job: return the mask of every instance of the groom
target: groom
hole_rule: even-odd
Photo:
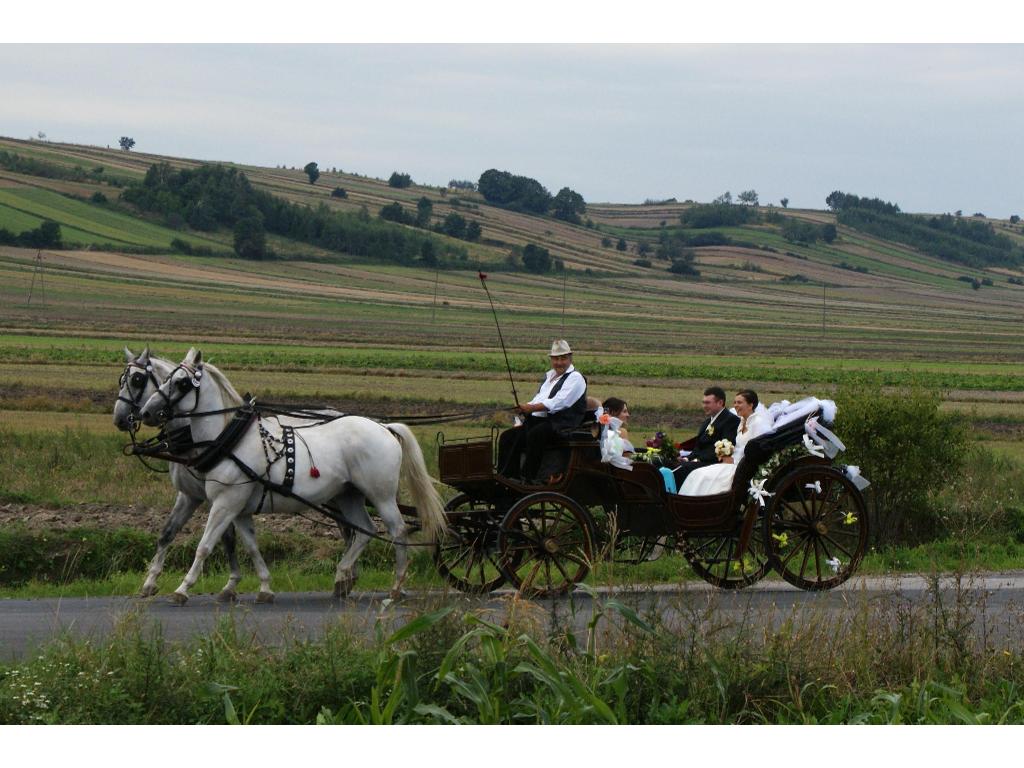
[[[700,467],[718,463],[718,458],[715,453],[715,443],[721,440],[728,440],[735,445],[740,419],[725,408],[726,395],[721,387],[713,386],[706,389],[702,401],[702,405],[706,418],[693,442],[694,446],[690,454],[681,460],[680,466],[672,470],[677,487],[681,487],[687,475],[695,469]]]

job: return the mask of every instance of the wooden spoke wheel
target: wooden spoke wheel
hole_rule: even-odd
[[[738,555],[740,535],[739,530],[729,534],[705,535],[690,535],[681,542],[681,551],[695,573],[709,583],[719,588],[732,590],[744,588],[761,580],[772,567],[762,540],[755,528],[743,556]]]
[[[777,484],[764,521],[764,543],[768,547],[771,564],[787,582],[806,590],[822,590],[832,588],[847,580],[857,568],[866,550],[868,538],[868,523],[864,498],[854,484],[838,469],[825,466],[807,466],[794,470]]]
[[[675,550],[675,543],[670,536],[642,536],[630,534],[619,534],[610,556],[612,562],[620,564],[637,565],[656,560],[663,554]]]
[[[507,580],[524,595],[544,597],[566,593],[587,576],[595,554],[593,520],[585,509],[569,497],[553,492],[540,492],[524,497],[511,507],[503,519],[498,534],[501,568]]]
[[[498,588],[506,581],[498,563],[498,526],[500,520],[492,504],[475,500],[464,494],[460,494],[449,501],[445,508],[448,532],[434,547],[434,560],[436,568],[449,584],[463,592],[478,594],[486,594]]]

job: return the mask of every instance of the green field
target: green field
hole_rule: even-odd
[[[110,244],[168,248],[172,239],[179,238],[194,245],[223,248],[229,244],[224,240],[187,232],[178,232],[102,206],[66,197],[44,189],[28,188],[6,189],[0,187],[0,226],[16,233],[35,228],[44,220],[57,221],[61,226],[64,242],[85,245]]]

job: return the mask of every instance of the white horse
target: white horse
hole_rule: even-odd
[[[370,539],[373,524],[365,508],[368,500],[383,521],[396,551],[396,573],[390,594],[398,598],[408,565],[405,523],[397,503],[400,479],[405,481],[427,538],[434,541],[446,530],[442,501],[434,488],[417,441],[408,427],[402,424],[382,424],[360,416],[343,416],[320,424],[274,416],[249,426],[229,453],[206,474],[206,495],[212,507],[193,564],[172,598],[183,605],[202,571],[203,563],[227,527],[241,515],[251,515],[264,509],[297,513],[309,511],[306,502],[335,509],[339,518],[354,529],[354,535],[335,571],[334,596],[346,596],[354,586],[356,561]],[[147,425],[190,423],[195,442],[214,441],[234,417],[231,411],[243,405],[243,400],[216,367],[203,363],[201,353],[194,348],[141,408],[141,418]],[[293,475],[292,495],[270,491],[241,467],[280,486],[291,468]],[[293,451],[288,453],[283,436],[283,426],[295,427]]]
[[[137,356],[125,347],[126,366],[120,380],[120,387],[113,413],[114,425],[121,431],[135,431],[139,422],[139,409],[155,392],[158,387],[177,366],[172,362],[152,355],[147,347]],[[158,592],[157,580],[162,571],[168,549],[182,528],[206,499],[205,476],[176,462],[169,465],[169,478],[177,494],[173,507],[157,541],[157,550],[150,564],[145,581],[140,590],[139,597],[150,597]],[[223,543],[228,556],[230,571],[229,580],[216,598],[220,601],[231,601],[237,599],[237,586],[242,577],[235,546],[235,533],[252,539],[250,550],[257,571],[266,567],[262,557],[255,545],[255,533],[252,516],[240,516],[225,532]],[[272,600],[273,596],[267,584],[267,592],[260,592],[263,601]]]

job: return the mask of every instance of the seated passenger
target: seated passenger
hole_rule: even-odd
[[[558,437],[565,437],[583,423],[587,407],[586,378],[572,365],[572,351],[566,340],[555,340],[552,345],[550,355],[552,369],[548,371],[535,396],[530,402],[519,406],[519,410],[524,418],[521,424],[501,434],[498,441],[498,473],[507,477],[522,477],[527,484],[542,484],[546,479],[535,477],[540,468],[544,448]]]
[[[722,456],[717,464],[700,467],[688,474],[679,491],[679,495],[697,496],[717,494],[726,492],[730,490],[736,467],[742,459],[746,444],[752,439],[772,430],[771,418],[763,407],[758,409],[758,397],[754,391],[747,389],[739,392],[734,399],[734,407],[740,422],[733,454],[729,456]]]
[[[669,486],[673,492],[676,486],[682,485],[689,474],[701,466],[715,466],[718,462],[714,447],[716,443],[724,439],[735,444],[740,420],[725,407],[726,393],[720,386],[711,386],[704,390],[704,396],[701,404],[706,418],[699,428],[692,452],[681,460],[679,466],[673,469],[674,484]]]
[[[630,456],[634,451],[634,447],[629,440],[629,436],[626,427],[630,417],[630,413],[626,401],[615,397],[610,397],[603,402],[602,406],[605,412],[612,418],[618,419],[620,423],[617,426],[617,432],[623,443],[623,456]]]

